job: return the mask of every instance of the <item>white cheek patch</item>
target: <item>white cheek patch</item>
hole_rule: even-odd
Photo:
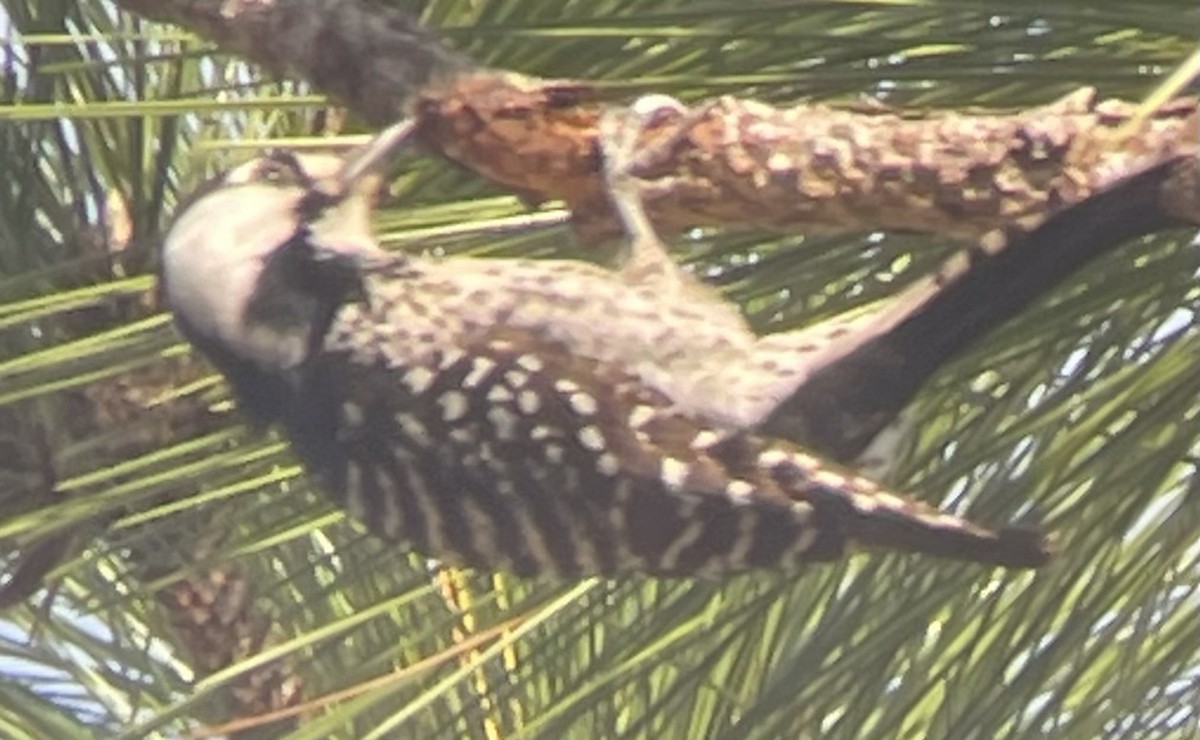
[[[180,214],[168,232],[163,244],[163,277],[169,304],[175,316],[191,330],[249,359],[270,361],[273,353],[269,346],[254,346],[244,327],[243,315],[262,273],[265,258],[289,240],[298,226],[293,211],[301,190],[259,185],[246,185],[218,190],[202,197]]]

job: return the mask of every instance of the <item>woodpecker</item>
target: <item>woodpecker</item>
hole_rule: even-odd
[[[617,269],[577,261],[426,257],[388,253],[371,237],[369,185],[410,130],[397,125],[343,158],[274,151],[228,172],[181,210],[163,241],[162,280],[177,326],[226,377],[240,407],[258,425],[278,425],[320,489],[378,536],[404,542],[448,565],[563,577],[641,573],[665,576],[721,576],[756,569],[792,572],[805,564],[840,559],[851,546],[911,552],[1013,568],[1037,567],[1050,557],[1044,537],[1020,528],[987,529],[894,492],[788,442],[756,434],[756,427],[805,377],[806,358],[818,356],[840,335],[839,329],[756,337],[734,306],[672,263],[644,217],[630,171],[630,121],[606,117],[602,146],[614,204],[632,238],[630,249]]]

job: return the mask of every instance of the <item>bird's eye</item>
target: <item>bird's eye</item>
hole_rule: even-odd
[[[258,170],[258,176],[262,181],[283,185],[298,185],[307,186],[311,179],[294,153],[288,150],[281,149],[271,151],[261,160]]]
[[[285,179],[287,174],[286,170],[275,163],[271,162],[266,162],[260,172],[262,179],[271,182],[279,182]]]

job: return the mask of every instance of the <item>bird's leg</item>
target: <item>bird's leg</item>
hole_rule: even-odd
[[[628,108],[615,108],[604,111],[599,122],[599,140],[603,156],[605,177],[610,199],[630,240],[628,250],[619,266],[619,272],[630,284],[654,286],[659,289],[681,290],[686,286],[702,286],[707,293],[712,291],[674,263],[650,221],[644,207],[643,192],[647,187],[638,174],[663,161],[697,118],[698,112],[688,113],[681,103],[662,94],[642,97]],[[671,133],[647,146],[638,146],[641,135],[652,125],[660,124],[667,116],[678,118]]]
[[[602,152],[605,177],[610,199],[620,219],[630,241],[620,267],[621,274],[632,283],[677,283],[680,279],[679,272],[658,236],[646,213],[642,198],[642,185],[635,172],[646,159],[646,151],[638,149],[638,139],[651,117],[635,107],[606,110],[599,121],[599,141]]]

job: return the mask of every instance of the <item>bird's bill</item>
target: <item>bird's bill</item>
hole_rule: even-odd
[[[390,126],[379,133],[365,144],[348,153],[341,168],[335,177],[336,186],[343,194],[351,191],[360,180],[368,175],[377,173],[387,165],[398,151],[406,144],[416,127],[415,119],[406,119]]]

